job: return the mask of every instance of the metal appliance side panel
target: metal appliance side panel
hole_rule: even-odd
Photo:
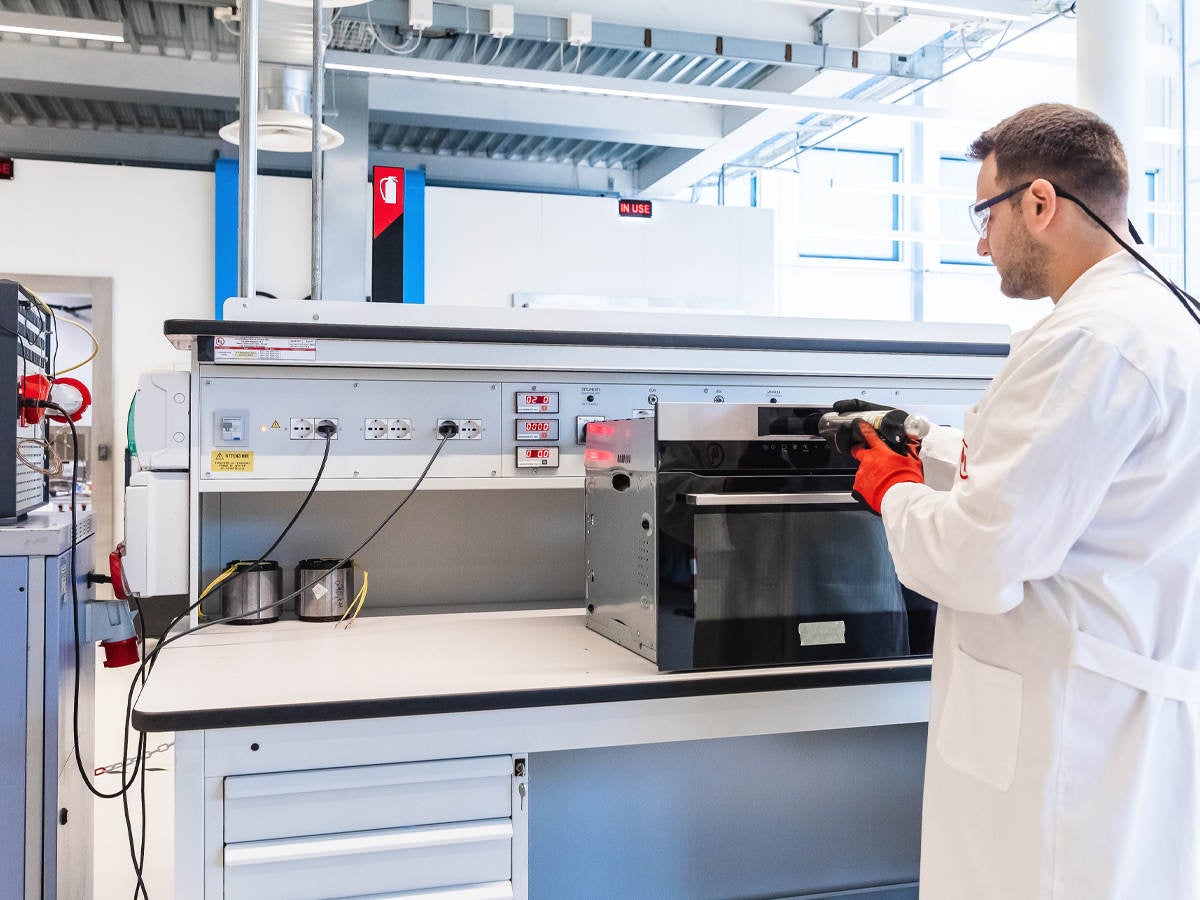
[[[620,466],[591,472],[585,480],[585,529],[587,626],[653,662],[657,662],[657,563],[655,489],[654,469],[639,471]],[[653,460],[655,423],[650,419],[627,422],[625,447],[614,447],[619,458]]]
[[[6,814],[0,818],[0,884],[6,885],[12,896],[29,896],[25,876],[28,860],[37,863],[38,834],[35,815],[27,828],[27,793],[35,793],[38,787],[36,777],[31,782],[24,775],[36,776],[36,765],[29,766],[29,773],[21,762],[38,749],[37,716],[29,716],[30,699],[25,649],[34,622],[27,621],[31,609],[36,611],[36,604],[29,604],[27,561],[23,558],[1,558],[0,563],[0,595],[8,601],[0,605],[0,628],[11,651],[0,655],[0,752],[9,765],[9,773],[0,780],[0,807]],[[38,642],[29,650],[32,662],[38,651]],[[26,851],[30,840],[34,844],[32,855]],[[33,884],[40,891],[40,879],[34,877]],[[27,890],[19,891],[24,883]]]
[[[72,720],[74,671],[74,612],[71,588],[70,551],[45,559],[46,654],[45,724],[46,782],[43,819],[45,827],[44,864],[49,896],[91,898],[93,893],[93,800],[79,776],[74,759],[74,742]],[[96,644],[80,641],[80,707],[79,712],[80,752],[84,769],[90,774],[94,768],[95,704],[86,698],[94,698]],[[75,579],[81,607],[96,594],[85,578],[91,566],[94,538],[89,537],[77,546]],[[67,824],[60,824],[59,816],[61,809],[67,810]],[[80,625],[82,629],[84,612],[80,608]],[[50,886],[52,878],[56,884],[56,894]]]

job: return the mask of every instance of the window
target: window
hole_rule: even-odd
[[[940,159],[940,187],[943,195],[940,202],[939,257],[941,263],[980,266],[989,266],[991,261],[977,254],[978,236],[970,222],[967,208],[976,195],[976,181],[979,165],[977,161],[956,157],[944,157]]]
[[[802,257],[860,259],[895,261],[900,260],[900,242],[895,235],[900,223],[899,197],[896,188],[900,173],[900,154],[895,152],[815,148],[797,156],[795,178],[797,226],[797,254]]]

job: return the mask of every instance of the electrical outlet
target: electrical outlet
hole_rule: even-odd
[[[369,418],[364,420],[363,434],[365,440],[385,440],[388,438],[389,420],[382,418]]]
[[[334,429],[330,440],[338,440],[340,432],[340,419],[329,417],[320,417],[313,420],[316,424],[315,430],[323,425],[331,423]],[[322,438],[319,432],[314,436],[317,438]]]
[[[390,440],[411,440],[412,436],[412,421],[408,418],[394,418],[387,420],[387,438]]]
[[[449,440],[482,440],[482,419],[455,419],[447,417],[439,418],[435,427],[435,433],[446,423],[454,423],[458,428],[457,433]]]
[[[308,440],[313,438],[315,434],[315,425],[314,420],[306,418],[291,418],[290,423],[290,440]]]

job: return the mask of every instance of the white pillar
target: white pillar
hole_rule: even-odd
[[[1078,105],[1094,111],[1113,126],[1124,146],[1129,166],[1130,188],[1129,217],[1143,234],[1146,229],[1145,133],[1146,79],[1146,15],[1145,0],[1077,0],[1077,71]]]

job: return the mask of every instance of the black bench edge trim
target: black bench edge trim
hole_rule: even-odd
[[[188,731],[317,723],[323,722],[587,704],[845,686],[928,681],[931,673],[928,665],[913,667],[893,667],[831,672],[781,671],[752,676],[732,676],[693,680],[672,679],[669,675],[656,681],[591,687],[570,687],[497,692],[291,704],[286,706],[170,711],[147,713],[134,709],[131,724],[140,732]]]
[[[213,362],[211,338],[216,336],[300,338],[335,340],[384,340],[388,341],[593,346],[652,348],[876,353],[994,357],[1006,357],[1010,351],[1007,343],[950,342],[861,339],[825,339],[789,337],[546,331],[530,331],[519,334],[511,330],[424,326],[382,326],[320,323],[238,322],[172,319],[164,322],[164,334],[168,336],[193,335],[201,342],[201,362]]]

